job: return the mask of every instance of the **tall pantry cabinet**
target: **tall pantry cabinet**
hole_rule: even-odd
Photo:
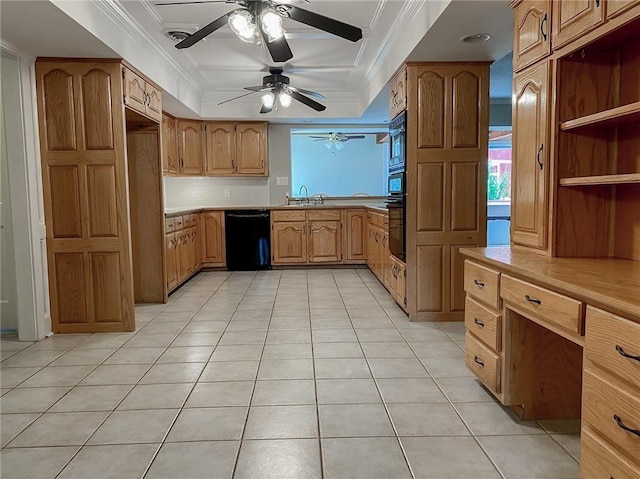
[[[124,107],[129,99],[123,87],[127,68],[118,60],[51,59],[39,59],[36,63],[36,83],[47,239],[48,267],[53,331],[57,333],[75,333],[121,331],[131,331],[135,329],[134,302],[138,294],[162,301],[165,295],[164,286],[143,272],[148,270],[153,275],[163,271],[163,262],[152,259],[138,257],[131,245],[142,243],[148,250],[163,251],[163,246],[159,228],[162,207],[161,170],[159,151],[159,134],[149,135],[149,130],[158,129],[157,121]],[[127,159],[127,117],[136,126],[134,134],[144,132],[144,136],[132,137]],[[146,203],[154,205],[142,215],[138,214],[136,198],[146,198]],[[151,184],[152,190],[141,190],[148,186],[151,173],[159,184]],[[138,152],[143,163],[138,174]],[[134,270],[138,273],[134,292]],[[145,83],[150,92],[155,87]],[[157,98],[159,90],[149,95]]]

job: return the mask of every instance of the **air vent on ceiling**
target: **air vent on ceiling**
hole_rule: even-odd
[[[164,32],[164,35],[169,38],[175,42],[178,42],[183,40],[190,36],[188,32],[176,30],[171,30]]]

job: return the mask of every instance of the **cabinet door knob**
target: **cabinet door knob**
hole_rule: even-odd
[[[476,318],[474,318],[474,323],[480,327],[480,328],[484,328],[485,326],[485,324]]]
[[[635,356],[628,353],[624,351],[624,350],[621,346],[617,345],[616,344],[615,348],[618,353],[624,357],[640,362],[640,356]]]
[[[485,366],[484,362],[483,362],[476,356],[474,356],[474,362],[480,366],[483,367]]]
[[[528,295],[525,295],[525,300],[529,302],[534,304],[541,305],[541,300],[534,298]]]
[[[480,288],[484,288],[485,284],[485,283],[480,281],[476,279],[474,279],[474,284]]]

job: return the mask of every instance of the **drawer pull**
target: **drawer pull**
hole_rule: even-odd
[[[474,323],[480,327],[480,328],[484,328],[485,326],[485,324],[476,318],[474,318]]]
[[[620,428],[637,436],[640,437],[640,430],[630,428],[625,425],[624,424],[619,416],[615,415],[613,417],[617,424]]]
[[[476,279],[474,279],[474,284],[479,287],[482,288],[485,286],[485,283],[480,281]]]
[[[482,367],[486,366],[485,365],[484,362],[483,362],[476,356],[474,356],[474,362]]]
[[[640,356],[634,356],[627,353],[624,350],[621,346],[617,345],[616,346],[615,348],[618,353],[624,357],[635,360],[636,361],[640,361]]]
[[[525,295],[525,296],[526,301],[539,305],[541,305],[541,300],[530,297],[529,295]]]

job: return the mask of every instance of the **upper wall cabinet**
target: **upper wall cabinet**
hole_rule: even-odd
[[[162,146],[163,168],[163,174],[168,175],[176,175],[178,172],[178,153],[176,127],[176,121],[173,117],[163,114],[162,121]]]
[[[550,36],[551,22],[551,0],[534,0],[530,1],[521,1],[515,4],[514,10],[515,24],[515,28],[513,58],[513,68],[516,72],[550,54],[551,48],[551,40]]]
[[[389,84],[390,92],[389,103],[390,115],[390,119],[395,118],[400,113],[407,109],[407,72],[406,67],[402,67],[396,74],[390,82]]]
[[[177,136],[179,159],[178,170],[179,174],[187,176],[198,176],[203,174],[203,155],[204,151],[202,131],[203,123],[199,121],[187,120],[178,119],[177,122]]]
[[[219,122],[207,122],[205,127],[206,143],[206,151],[205,174],[209,176],[268,176],[267,150],[267,123],[260,122],[225,123]]]
[[[160,90],[146,81],[140,76],[128,68],[123,65],[122,72],[124,87],[124,105],[158,122],[162,122],[162,107]]]
[[[554,0],[553,5],[552,39],[553,43],[553,48],[556,49],[565,45],[604,22],[605,16],[605,0]]]

